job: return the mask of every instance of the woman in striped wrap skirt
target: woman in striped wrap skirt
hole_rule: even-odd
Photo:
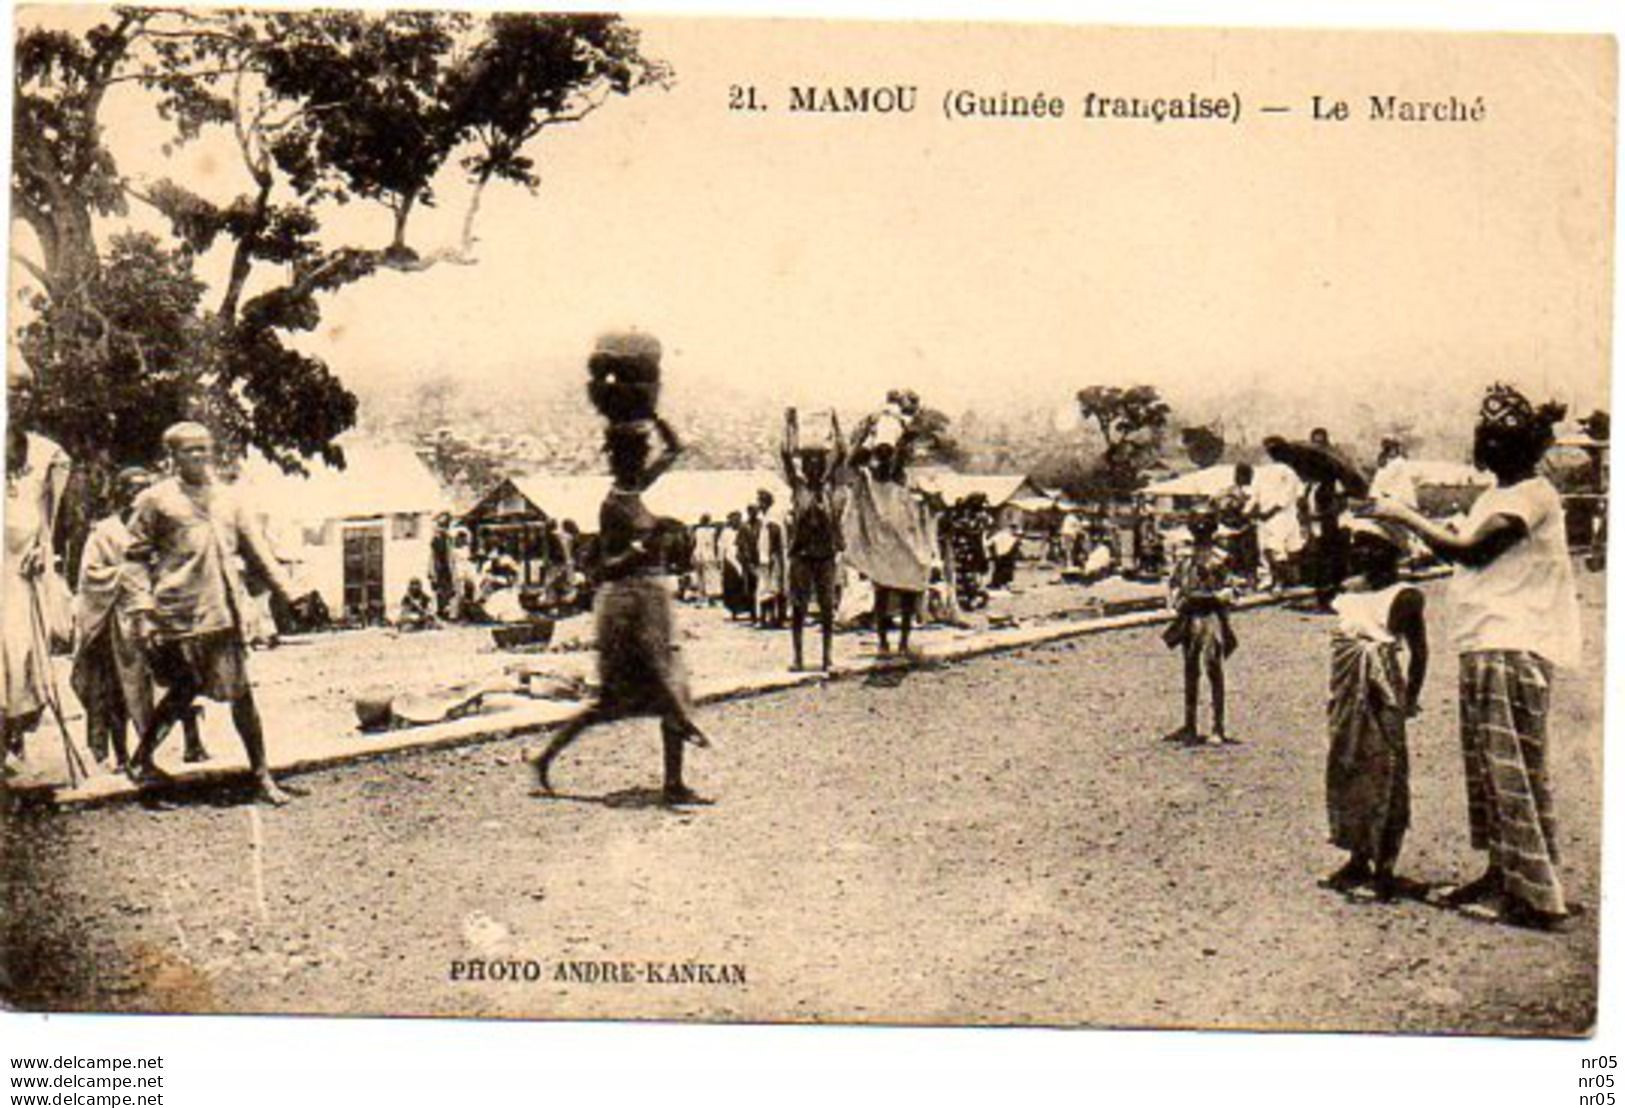
[[[1460,659],[1460,721],[1472,846],[1489,854],[1485,872],[1449,895],[1452,904],[1491,906],[1506,923],[1540,929],[1559,929],[1571,911],[1558,871],[1559,849],[1547,763],[1547,725],[1554,668],[1579,662],[1579,611],[1559,493],[1537,470],[1564,410],[1553,403],[1537,407],[1510,386],[1496,385],[1487,390],[1475,434],[1474,463],[1493,474],[1497,481],[1474,505],[1459,533],[1438,526],[1397,501],[1379,501],[1373,514],[1414,531],[1432,550],[1456,565],[1452,586],[1453,632]]]

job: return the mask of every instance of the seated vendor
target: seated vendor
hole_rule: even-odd
[[[436,625],[435,602],[424,586],[422,579],[414,577],[410,580],[408,588],[401,602],[397,623],[399,627],[405,630],[417,630],[430,628]]]

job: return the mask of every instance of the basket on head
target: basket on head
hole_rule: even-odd
[[[796,433],[794,442],[788,444],[796,451],[818,450],[828,452],[833,450],[837,444],[837,428],[834,411],[828,407],[796,412]]]
[[[610,422],[633,422],[654,418],[659,397],[661,345],[654,336],[634,331],[605,334],[599,338],[588,360],[589,379],[587,389],[590,402]]]

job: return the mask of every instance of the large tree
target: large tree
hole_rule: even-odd
[[[32,421],[61,440],[100,486],[111,466],[152,457],[163,424],[185,414],[204,416],[235,446],[253,446],[289,469],[314,456],[343,462],[332,440],[355,420],[355,398],[323,361],[298,349],[295,336],[318,326],[322,299],[381,270],[411,271],[476,261],[476,215],[486,186],[499,181],[535,190],[540,182],[536,139],[549,128],[579,122],[616,96],[670,79],[667,67],[642,55],[637,32],[613,16],[404,12],[292,12],[122,7],[88,31],[25,24],[17,38],[12,194],[14,217],[30,227],[37,250],[13,255],[34,280],[32,310],[19,338],[34,379]],[[136,181],[122,172],[105,137],[108,100],[133,95],[146,112],[151,141],[167,150],[212,134],[227,136],[241,166],[242,192],[223,197],[175,180]],[[437,204],[437,189],[459,176],[469,199],[456,242],[420,250],[409,234],[414,213]],[[380,205],[390,213],[388,241],[358,244],[324,237],[323,215],[349,202]],[[161,212],[172,242],[116,229],[134,201]],[[226,278],[212,290],[199,280],[194,263],[211,250],[227,252]]]

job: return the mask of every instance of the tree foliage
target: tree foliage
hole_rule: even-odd
[[[1081,456],[1074,443],[1065,448],[1054,448],[1041,453],[1027,468],[1028,476],[1042,488],[1059,491],[1069,499],[1079,503],[1110,499],[1119,492],[1117,482],[1101,458]]]
[[[1158,459],[1171,410],[1152,386],[1117,387],[1113,386],[1092,386],[1079,391],[1076,398],[1080,415],[1097,428],[1104,443],[1103,460],[1115,491],[1126,492],[1138,486],[1140,473]]]
[[[1226,445],[1225,437],[1220,429],[1206,425],[1181,428],[1180,439],[1187,455],[1193,463],[1199,467],[1204,468],[1214,465],[1222,458]]]
[[[28,418],[94,469],[149,459],[163,424],[186,415],[209,419],[230,445],[252,445],[289,469],[313,455],[341,463],[332,439],[354,423],[356,400],[328,365],[296,348],[297,336],[319,326],[323,299],[381,270],[420,271],[441,263],[474,264],[479,200],[492,180],[535,190],[543,178],[535,140],[549,128],[579,122],[616,96],[670,80],[667,67],[642,55],[637,32],[613,16],[332,11],[294,12],[123,7],[83,34],[25,24],[16,40],[13,215],[32,229],[38,255],[16,257],[37,285],[20,344],[34,374],[37,405]],[[105,140],[103,111],[110,96],[133,94],[152,115],[152,133],[168,151],[210,133],[227,137],[240,159],[244,189],[232,197],[214,196],[175,180],[139,181],[124,176]],[[457,241],[422,251],[410,239],[413,212],[436,205],[441,185],[460,176],[470,197]],[[349,203],[380,205],[392,214],[389,241],[362,245],[327,240],[322,215]],[[161,212],[174,241],[115,233],[99,244],[97,228],[126,215],[132,200]],[[231,263],[222,287],[206,289],[194,266],[201,255],[225,250]]]
[[[937,409],[925,407],[915,413],[911,421],[915,458],[921,462],[952,465],[960,461],[963,453],[958,439],[952,432],[952,419],[945,413]]]
[[[89,475],[93,497],[105,492],[109,472],[123,463],[155,456],[164,427],[194,412],[194,400],[203,390],[199,363],[192,355],[205,343],[200,333],[206,325],[198,311],[205,289],[193,272],[192,259],[184,249],[167,248],[151,235],[126,234],[113,237],[105,258],[85,275],[79,294],[52,305],[39,298],[39,310],[17,334],[21,355],[33,369],[34,381],[27,418],[70,447],[78,472]]]

